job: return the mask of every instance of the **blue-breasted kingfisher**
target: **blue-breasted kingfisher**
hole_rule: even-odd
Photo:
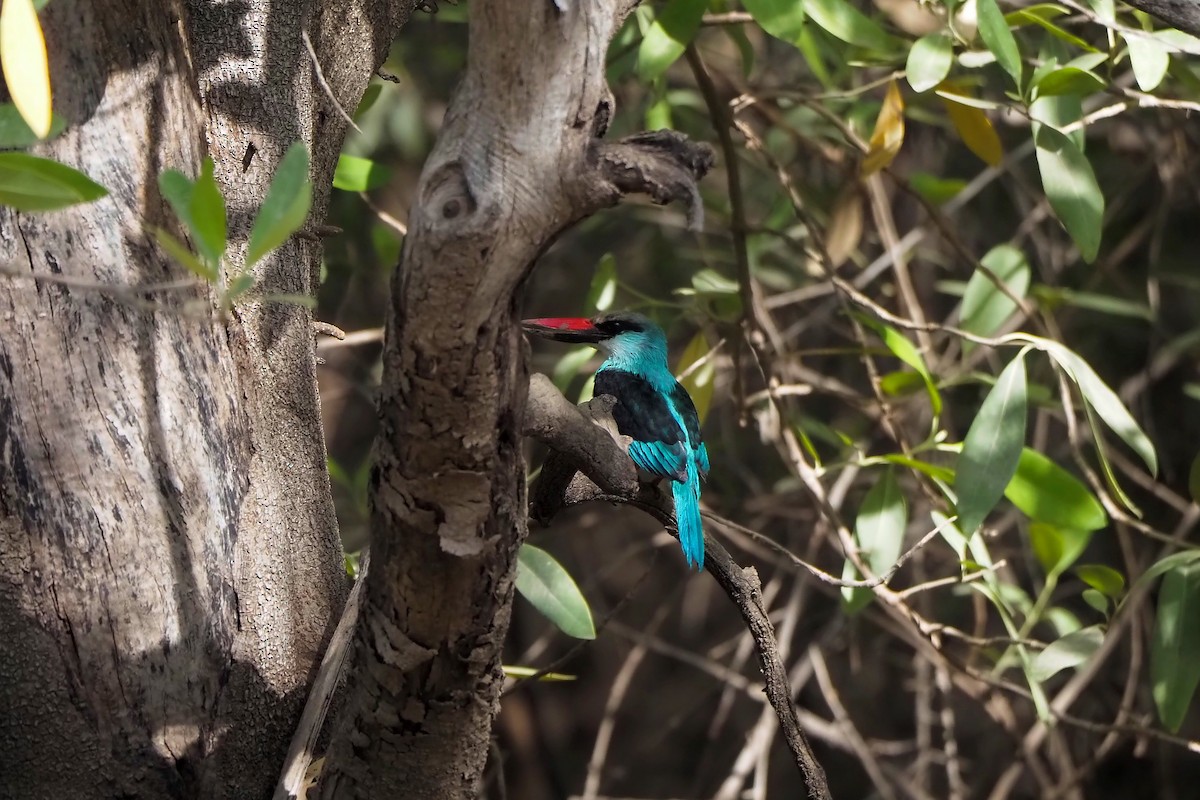
[[[632,438],[628,453],[639,469],[671,480],[679,540],[689,566],[701,569],[704,563],[704,538],[699,506],[700,484],[709,471],[709,456],[701,438],[699,418],[692,399],[667,366],[667,339],[662,329],[642,314],[622,311],[591,318],[542,318],[523,321],[524,331],[559,342],[591,344],[607,356],[596,372],[594,394],[612,396],[618,401],[611,412],[620,434]]]

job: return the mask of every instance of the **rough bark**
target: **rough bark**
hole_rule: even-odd
[[[309,312],[294,307],[247,304],[221,319],[211,293],[139,296],[28,279],[0,279],[0,770],[0,795],[6,798],[263,797],[270,791],[312,673],[346,592],[320,428]],[[51,214],[27,215],[0,208],[0,265],[129,287],[188,276],[153,246],[152,225],[173,226],[155,184],[163,168],[197,174],[202,157],[210,154],[230,208],[231,264],[239,261],[249,224],[283,150],[298,137],[310,145],[317,195],[312,218],[321,219],[344,124],[317,83],[300,34],[308,30],[334,94],[351,109],[413,3],[341,4],[248,0],[242,3],[57,0],[43,12],[57,111],[70,122],[64,135],[36,150],[85,171],[112,191],[103,201]],[[257,268],[268,291],[311,292],[320,248],[296,240]]]
[[[1200,0],[1124,0],[1127,4],[1155,17],[1171,26],[1194,36],[1200,36]]]
[[[409,800],[473,798],[483,769],[502,679],[499,656],[510,613],[516,552],[526,533],[525,478],[520,436],[527,382],[517,311],[519,288],[537,256],[566,226],[636,190],[663,202],[678,198],[695,208],[695,180],[712,160],[709,152],[673,135],[647,135],[608,145],[600,141],[612,108],[604,73],[608,41],[633,4],[617,1],[472,0],[468,70],[449,108],[440,138],[424,169],[391,297],[380,404],[381,427],[372,482],[372,563],[358,627],[351,688],[326,761],[321,792],[324,798],[402,796]]]

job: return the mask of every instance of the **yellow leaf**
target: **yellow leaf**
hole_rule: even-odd
[[[694,403],[700,423],[703,424],[711,404],[713,395],[715,371],[713,360],[710,354],[711,349],[702,331],[696,334],[685,349],[677,365],[676,374],[681,376],[679,381],[688,392]],[[703,363],[696,365],[701,359],[705,359]]]
[[[987,115],[982,109],[952,100],[954,95],[967,96],[962,89],[943,84],[939,88],[939,96],[953,125],[964,142],[973,153],[990,166],[997,166],[1003,158],[1003,148],[999,138]]]
[[[0,66],[14,104],[28,126],[42,139],[50,133],[52,117],[51,88],[44,37],[32,0],[3,0],[0,9]]]
[[[862,176],[871,176],[889,165],[902,147],[905,132],[904,119],[904,104],[897,81],[891,80],[870,140],[870,147],[861,167]]]

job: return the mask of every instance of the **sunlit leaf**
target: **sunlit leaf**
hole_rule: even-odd
[[[938,95],[952,124],[968,149],[983,161],[991,166],[997,166],[1003,158],[1003,146],[987,114],[981,109],[961,101],[971,99],[957,89],[943,89],[938,91]]]
[[[1005,490],[1005,496],[1032,520],[1046,522],[1064,528],[1072,528],[1085,531],[1097,530],[1108,525],[1108,517],[1100,502],[1083,483],[1043,455],[1026,447],[1022,452],[1015,474]]]
[[[894,80],[889,82],[885,97],[869,142],[869,149],[863,161],[861,168],[862,175],[869,176],[890,165],[901,148],[904,140],[905,127],[904,118],[904,102],[897,82]]]
[[[1079,249],[1081,257],[1088,262],[1095,260],[1100,244],[1105,202],[1089,161],[1071,140],[1052,127],[1042,125],[1036,136],[1036,152],[1044,189],[1051,206]]]
[[[2,0],[0,7],[0,67],[11,99],[30,129],[40,138],[48,137],[52,124],[52,96],[47,54],[43,33],[34,3],[29,0]]]
[[[297,141],[291,145],[279,163],[266,196],[255,220],[248,246],[245,269],[249,269],[263,256],[278,247],[303,225],[307,217],[312,197],[312,185],[308,175],[309,160],[306,148],[302,142]]]
[[[888,467],[878,482],[873,486],[864,499],[855,524],[855,535],[863,560],[876,576],[886,573],[896,561],[900,554],[908,517],[907,502],[899,487],[893,469]],[[874,596],[872,589],[843,587],[842,592],[847,612],[851,613],[865,606]],[[853,580],[862,578],[848,559],[843,570],[843,579]]]
[[[671,0],[655,17],[644,36],[638,52],[638,76],[645,81],[651,81],[660,75],[681,56],[695,35],[709,0]]]
[[[589,606],[578,587],[565,568],[546,551],[525,543],[519,550],[516,585],[517,591],[565,633],[576,638],[585,639],[595,639],[595,630]]]
[[[1170,58],[1169,51],[1156,40],[1148,36],[1126,35],[1125,40],[1128,47],[1131,66],[1138,86],[1143,92],[1150,92],[1157,88],[1164,78],[1168,70]]]
[[[1081,592],[1081,599],[1091,607],[1104,616],[1108,618],[1110,609],[1110,601],[1104,594],[1094,589],[1089,588]]]
[[[926,386],[934,415],[940,415],[942,408],[942,400],[931,373],[914,345],[904,336],[893,328],[868,317],[859,316],[860,321],[877,332],[886,346],[896,357],[916,370],[921,376]]]
[[[1030,342],[1050,355],[1067,373],[1076,384],[1087,403],[1108,426],[1115,433],[1144,461],[1152,474],[1157,474],[1157,456],[1155,448],[1147,436],[1113,390],[1100,378],[1086,361],[1072,350],[1055,341],[1024,334],[1021,338]]]
[[[992,336],[1018,308],[1017,304],[1004,292],[981,270],[976,270],[972,275],[964,292],[960,316],[960,325],[962,329],[980,336]],[[1023,251],[1011,245],[1002,244],[992,248],[979,262],[996,276],[1012,296],[1023,299],[1027,293],[1031,278],[1031,270]],[[964,353],[969,353],[975,346],[974,342],[964,341],[963,346]]]
[[[958,499],[959,527],[968,534],[976,530],[1002,496],[1016,470],[1025,439],[1027,408],[1024,352],[1009,363],[982,404],[966,435],[956,468],[955,489]]]
[[[611,253],[606,253],[600,258],[585,301],[585,309],[599,311],[607,311],[615,300],[617,286],[616,261]]]
[[[1014,11],[1004,16],[1012,29],[1025,24],[1035,24],[1042,28],[1061,41],[1089,52],[1096,52],[1096,48],[1085,41],[1051,22],[1050,20],[1065,13],[1066,9],[1061,6],[1050,4],[1039,4]]]
[[[926,92],[941,83],[948,75],[953,62],[953,42],[946,33],[936,32],[922,37],[915,42],[909,53],[906,64],[906,73],[908,81],[916,92]]]
[[[864,15],[846,0],[801,0],[809,17],[819,26],[834,37],[851,44],[881,53],[891,52],[899,48],[900,44],[899,40],[887,33],[876,23]]]
[[[1101,626],[1094,625],[1070,633],[1053,642],[1032,658],[1031,676],[1039,682],[1044,682],[1062,670],[1082,665],[1095,654],[1103,642],[1104,632]]]
[[[742,6],[767,33],[790,44],[797,44],[804,26],[805,19],[804,6],[799,0],[742,0]]]
[[[81,203],[91,202],[107,195],[108,190],[93,181],[83,173],[59,162],[18,152],[2,152],[0,156],[0,205],[10,206],[20,211],[50,211]]]
[[[333,187],[340,190],[358,192],[369,191],[387,183],[391,177],[391,171],[385,166],[369,159],[360,157],[341,154],[338,158],[333,179]]]
[[[988,48],[996,57],[999,64],[1012,78],[1017,88],[1021,90],[1022,66],[1020,53],[1015,39],[995,0],[977,0],[976,7],[979,34]]]
[[[1160,719],[1165,727],[1174,732],[1179,730],[1187,714],[1200,679],[1200,563],[1193,562],[1170,570],[1165,575],[1159,591],[1158,607],[1151,647],[1151,672],[1152,692]]]
[[[196,245],[205,256],[214,264],[219,263],[225,252],[227,241],[227,231],[226,210],[223,195],[215,180],[213,160],[207,157],[203,162],[201,173],[194,184],[191,202],[191,214],[192,232],[196,238]]]
[[[715,364],[710,356],[704,363],[690,371],[679,381],[691,397],[695,406],[700,423],[704,422],[712,403],[715,381]],[[675,375],[682,375],[701,359],[709,355],[711,348],[704,334],[701,330],[692,339],[680,357],[675,370]]]
[[[1092,588],[1111,598],[1118,599],[1125,590],[1125,580],[1122,574],[1109,566],[1101,564],[1084,564],[1073,569],[1077,576]]]
[[[573,681],[577,679],[576,675],[554,672],[543,673],[539,675],[540,670],[535,668],[510,665],[502,665],[502,669],[508,677],[527,679],[539,674],[538,681],[547,682],[566,682]]]
[[[596,355],[596,350],[588,345],[582,345],[566,352],[557,362],[552,373],[552,381],[560,391],[565,392],[571,382],[587,362]]]

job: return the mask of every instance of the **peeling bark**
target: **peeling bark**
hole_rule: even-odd
[[[43,12],[57,111],[70,122],[65,134],[35,151],[83,170],[112,191],[102,201],[50,214],[27,215],[0,208],[0,265],[94,281],[98,288],[55,285],[30,278],[0,279],[0,642],[0,795],[6,798],[263,797],[270,792],[308,683],[346,592],[321,436],[309,313],[293,307],[244,305],[227,322],[217,314],[213,298],[163,293],[135,299],[102,286],[148,284],[187,276],[152,245],[152,227],[173,225],[157,190],[157,175],[169,167],[196,175],[203,157],[211,155],[229,206],[232,257],[236,262],[281,152],[298,137],[310,145],[317,194],[313,217],[322,217],[344,124],[316,83],[299,35],[308,29],[336,97],[352,109],[412,3],[201,2],[133,3],[116,0],[56,0]],[[319,255],[317,246],[293,241],[258,267],[268,291],[311,292]]]
[[[352,684],[324,769],[321,792],[323,798],[404,796],[407,800],[474,798],[485,761],[502,678],[499,657],[511,610],[516,552],[526,533],[525,473],[520,438],[527,382],[517,311],[519,289],[538,255],[565,227],[635,191],[661,202],[678,199],[698,209],[695,181],[711,163],[711,151],[670,133],[638,135],[618,143],[601,142],[613,104],[603,75],[609,40],[633,3],[596,0],[555,4],[547,0],[472,0],[468,70],[446,115],[440,138],[424,169],[399,268],[393,281],[380,402],[381,427],[372,482],[372,563],[357,631]]]

